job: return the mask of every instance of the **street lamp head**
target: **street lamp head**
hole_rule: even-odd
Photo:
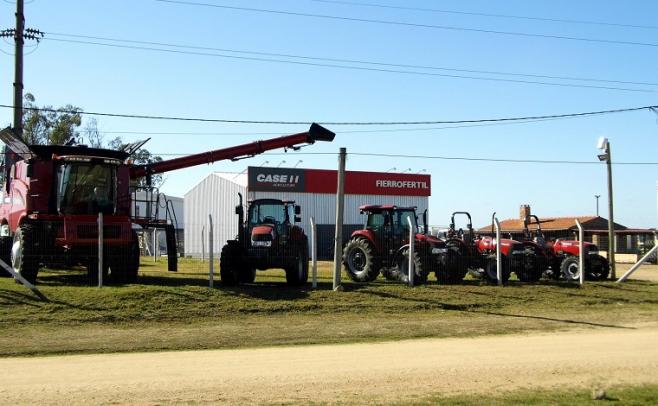
[[[597,148],[601,150],[606,150],[608,147],[608,139],[605,137],[600,137],[598,140],[597,144]]]
[[[604,154],[598,154],[597,156],[600,161],[607,161],[608,159],[608,154],[606,153]]]

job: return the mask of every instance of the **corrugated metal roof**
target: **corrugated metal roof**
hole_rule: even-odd
[[[586,223],[599,218],[596,216],[575,216],[573,217],[554,217],[540,218],[541,226],[542,230],[567,230],[576,227],[575,220],[578,219],[583,225]],[[507,220],[500,221],[501,231],[508,232],[520,232],[524,230],[524,224],[523,220],[517,219],[505,219]],[[477,230],[481,232],[489,232],[493,226],[488,225]],[[531,229],[537,229],[536,225],[532,224],[528,227]]]

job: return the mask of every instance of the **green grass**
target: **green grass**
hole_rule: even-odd
[[[633,281],[623,284],[609,282],[587,283],[584,288],[571,284],[546,281],[536,284],[522,284],[513,280],[508,287],[489,286],[479,281],[467,280],[461,285],[446,286],[433,283],[413,288],[379,279],[371,284],[355,284],[344,280],[344,292],[332,292],[330,263],[321,263],[318,289],[286,287],[283,271],[259,272],[255,284],[237,287],[222,287],[217,280],[215,289],[208,289],[207,265],[194,260],[182,259],[177,274],[166,272],[166,262],[143,258],[139,284],[98,288],[85,286],[84,271],[45,271],[39,274],[38,286],[51,301],[40,302],[28,290],[6,278],[0,278],[0,355],[23,355],[247,347],[384,340],[424,337],[454,337],[578,328],[626,328],[634,323],[653,322],[658,319],[658,283]]]
[[[606,390],[606,398],[601,400],[592,400],[592,390],[581,389],[563,390],[529,390],[517,391],[489,396],[476,395],[444,396],[431,396],[421,400],[402,404],[418,406],[439,404],[449,406],[468,406],[476,404],[484,404],[492,406],[521,405],[550,405],[561,406],[584,405],[604,405],[608,404],[619,405],[655,405],[658,400],[658,386],[652,385],[614,388]]]

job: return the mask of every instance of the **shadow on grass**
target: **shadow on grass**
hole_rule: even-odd
[[[4,289],[0,289],[0,305],[26,305],[36,307],[40,307],[39,303],[43,303],[39,299],[31,294],[24,293],[16,291]]]
[[[474,303],[458,304],[444,303],[436,300],[411,297],[405,297],[395,293],[373,291],[369,290],[363,290],[363,293],[369,294],[381,297],[391,298],[406,301],[410,301],[418,303],[425,303],[444,310],[481,314],[504,317],[521,318],[548,321],[560,323],[601,327],[623,329],[634,329],[636,328],[617,325],[597,323],[592,322],[567,319],[552,318],[550,317],[508,313],[480,310],[477,308],[486,307],[490,307],[491,303]]]

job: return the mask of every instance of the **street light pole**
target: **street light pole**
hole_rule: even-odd
[[[611,279],[616,280],[615,251],[614,224],[613,201],[613,193],[611,157],[611,148],[610,143],[607,138],[603,137],[599,139],[598,148],[602,150],[605,154],[598,155],[599,161],[606,161],[607,171],[608,201],[609,218],[608,221],[608,258],[610,265],[610,275]]]
[[[595,195],[596,201],[596,216],[599,217],[599,201],[600,195]]]

